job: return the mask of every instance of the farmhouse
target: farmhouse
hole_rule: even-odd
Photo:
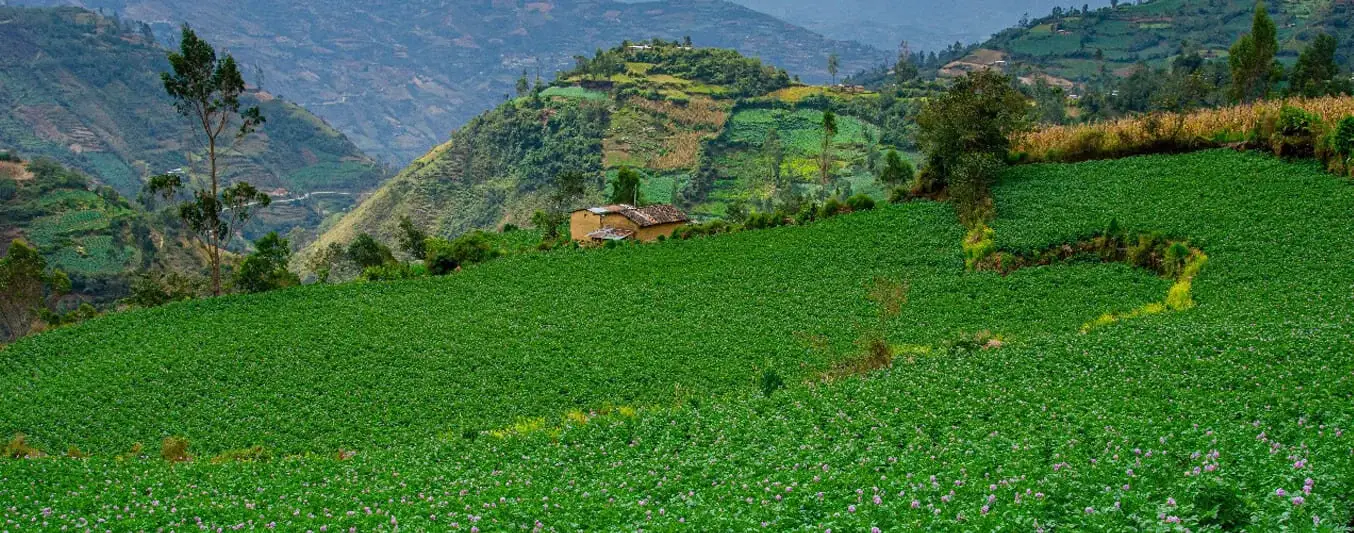
[[[671,236],[676,229],[690,221],[689,217],[679,209],[671,205],[655,205],[638,208],[628,204],[618,204],[578,210],[572,213],[570,222],[571,238],[575,241],[586,243],[602,243],[608,241],[628,240],[632,239],[642,242],[650,242],[662,237]]]

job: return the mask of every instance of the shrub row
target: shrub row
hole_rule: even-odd
[[[1226,108],[1204,110],[1186,114],[1158,113],[1096,124],[1051,127],[1023,135],[1014,142],[1013,157],[1016,162],[1075,162],[1162,153],[1176,153],[1229,146],[1270,151],[1285,157],[1318,157],[1334,174],[1351,175],[1350,159],[1354,154],[1354,97],[1327,97],[1323,98],[1263,102]]]
[[[766,229],[791,225],[802,225],[848,213],[872,210],[876,205],[872,198],[864,194],[858,194],[844,200],[834,196],[822,204],[808,203],[793,211],[782,208],[775,211],[763,213],[752,212],[740,223],[733,223],[722,220],[715,220],[708,222],[680,227],[673,233],[672,238],[683,240],[748,230]]]

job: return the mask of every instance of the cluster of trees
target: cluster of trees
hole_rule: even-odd
[[[92,307],[83,307],[75,311],[70,318],[63,317],[58,310],[58,302],[71,288],[70,280],[64,272],[50,268],[38,250],[21,240],[15,240],[10,244],[6,256],[0,259],[0,342],[9,342],[47,325],[56,325],[92,311]]]
[[[356,280],[383,281],[447,275],[459,270],[462,266],[485,262],[507,254],[491,233],[480,231],[471,232],[452,240],[429,236],[406,216],[400,219],[397,241],[398,251],[411,260],[401,261],[396,255],[396,251],[367,233],[360,234],[348,244],[332,243],[308,258],[307,268],[314,273],[319,284]]]
[[[918,119],[920,130],[919,140],[926,157],[924,168],[914,182],[912,196],[947,194],[954,200],[962,222],[972,228],[981,228],[994,213],[989,188],[1007,162],[1012,136],[1029,125],[1027,98],[1016,88],[1013,79],[993,71],[979,71],[958,79],[946,93],[928,102]]]
[[[653,64],[648,72],[654,74],[666,74],[686,79],[730,88],[735,97],[762,95],[789,86],[793,80],[785,70],[762,64],[760,60],[743,56],[734,50],[692,47],[689,38],[682,42],[669,42],[659,39],[637,43],[624,42],[620,47],[605,51],[599,50],[590,58],[586,56],[575,56],[576,68],[563,76],[579,76],[586,80],[604,80],[615,74],[625,73],[627,61]]]
[[[1120,78],[1105,70],[1090,82],[1076,104],[1081,112],[1077,120],[1091,122],[1119,117],[1127,114],[1166,111],[1176,112],[1240,102],[1250,102],[1275,96],[1296,97],[1314,97],[1354,93],[1354,84],[1347,73],[1342,72],[1338,62],[1339,41],[1331,35],[1319,34],[1312,38],[1301,52],[1292,68],[1286,68],[1278,59],[1280,49],[1276,26],[1262,1],[1256,5],[1250,31],[1235,42],[1226,62],[1207,60],[1195,45],[1182,42],[1175,57],[1167,66],[1154,68],[1140,62],[1127,77]],[[1042,83],[1023,90],[1038,103],[1037,120],[1046,123],[1064,123],[1070,121],[1064,110],[1067,93]]]

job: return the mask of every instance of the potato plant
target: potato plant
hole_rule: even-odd
[[[1171,281],[1121,264],[1074,262],[1001,274],[964,271],[960,226],[946,204],[916,203],[834,218],[821,223],[653,245],[511,257],[437,280],[296,289],[125,313],[32,338],[0,352],[0,427],[54,456],[74,445],[93,457],[0,461],[0,520],[13,529],[52,529],[507,530],[1040,530],[1163,531],[1244,529],[1341,531],[1351,521],[1354,461],[1354,345],[1351,340],[1353,266],[1336,251],[1354,248],[1354,189],[1313,165],[1230,151],[1014,169],[996,185],[995,239],[1002,248],[1037,250],[1097,235],[1113,218],[1127,230],[1160,231],[1208,250],[1210,261],[1193,282],[1196,306],[1080,331],[1091,317],[1161,299]],[[860,353],[856,342],[877,327],[894,349],[891,367],[866,375],[819,381],[831,363]],[[885,322],[867,297],[877,278],[907,281],[907,305]],[[135,442],[158,443],[168,436],[187,437],[192,460],[169,465],[153,449],[128,454]],[[267,461],[212,463],[211,456],[257,444],[273,452]],[[788,385],[767,395],[757,384],[769,368]]]

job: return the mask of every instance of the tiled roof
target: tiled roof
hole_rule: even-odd
[[[584,209],[596,215],[621,214],[642,228],[666,224],[690,222],[689,217],[682,211],[673,205],[655,205],[639,208],[626,204],[615,204]]]
[[[658,225],[689,222],[689,218],[684,212],[672,205],[654,205],[641,208],[631,208],[620,213],[641,227],[648,227]]]
[[[629,238],[635,234],[633,230],[608,227],[592,232],[587,235],[590,239],[597,240],[624,240]]]

